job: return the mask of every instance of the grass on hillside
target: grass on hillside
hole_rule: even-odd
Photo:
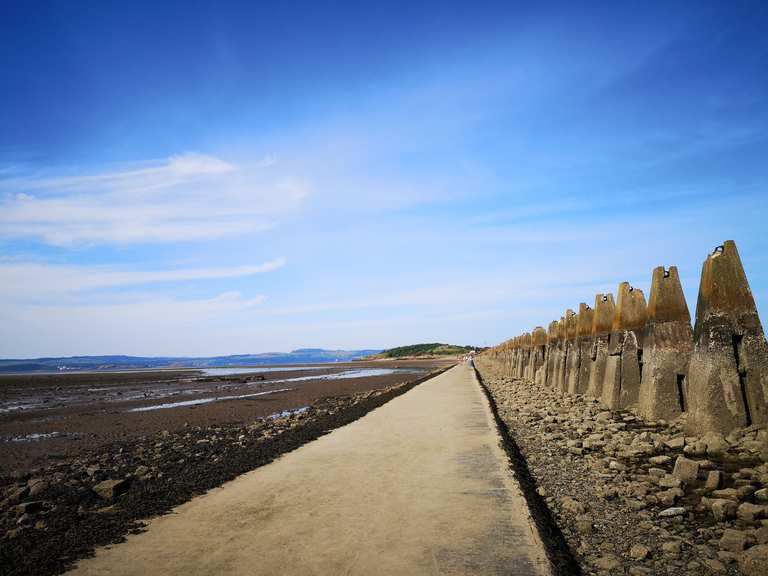
[[[418,356],[451,356],[464,354],[477,349],[471,346],[462,346],[439,343],[425,343],[393,348],[376,355],[375,358],[398,358]]]

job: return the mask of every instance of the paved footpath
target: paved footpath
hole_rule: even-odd
[[[360,419],[175,509],[173,513],[152,520],[146,532],[128,538],[127,542],[97,551],[96,557],[79,562],[75,573],[86,575],[333,575],[501,574],[522,576],[551,574],[543,548],[503,452],[490,409],[470,367],[461,364],[411,390]]]

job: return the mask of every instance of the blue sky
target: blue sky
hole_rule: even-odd
[[[493,344],[547,322],[627,280],[647,291],[653,266],[677,265],[693,312],[701,264],[708,252],[727,238],[737,242],[760,312],[768,311],[768,34],[768,9],[763,2],[701,3],[418,3],[185,3],[17,2],[0,2],[0,339],[0,357],[84,354],[231,354],[318,346],[332,348],[385,347],[423,341]]]

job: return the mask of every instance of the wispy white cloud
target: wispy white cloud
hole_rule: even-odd
[[[269,169],[277,163],[273,156],[241,165],[235,165],[215,157],[196,154],[171,156],[165,160],[121,167],[112,170],[74,175],[40,175],[0,179],[0,237],[35,237],[51,245],[66,246],[82,244],[132,244],[188,241],[242,235],[261,231],[274,227],[279,217],[298,208],[308,193],[310,187],[302,180],[278,175]]]
[[[220,279],[244,277],[274,271],[286,265],[285,258],[278,258],[258,265],[246,265],[227,267],[152,270],[125,270],[104,266],[66,266],[16,262],[0,263],[0,296],[9,299],[33,299],[54,294],[83,292],[90,290],[182,281]]]

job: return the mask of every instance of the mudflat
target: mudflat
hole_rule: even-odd
[[[152,519],[144,533],[129,536],[125,543],[98,550],[94,558],[81,561],[74,572],[81,575],[208,574],[367,574],[498,574],[535,575],[551,573],[546,556],[518,485],[512,476],[489,406],[470,367],[461,364],[392,400],[367,415],[175,509],[173,514]]]
[[[315,365],[247,367],[269,371],[207,376],[202,371],[184,370],[24,375],[0,375],[0,473],[20,472],[73,458],[113,444],[163,431],[173,432],[186,427],[204,427],[246,423],[285,411],[312,405],[319,400],[381,389],[417,378],[430,369],[451,364],[452,359],[359,362]]]

